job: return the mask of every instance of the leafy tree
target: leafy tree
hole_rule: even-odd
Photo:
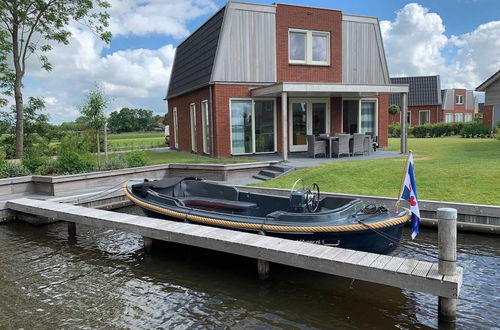
[[[109,102],[101,88],[97,87],[85,95],[86,103],[79,109],[82,114],[83,120],[88,128],[93,132],[96,137],[97,149],[97,160],[99,164],[100,148],[99,133],[103,128],[106,121],[104,111],[107,106]]]
[[[71,34],[68,25],[73,20],[81,23],[86,26],[108,44],[111,39],[111,33],[107,31],[109,15],[106,11],[111,5],[104,0],[3,0],[0,3],[0,48],[7,50],[12,57],[13,69],[0,59],[0,73],[9,78],[3,83],[9,86],[13,86],[16,109],[16,157],[21,158],[23,151],[24,111],[22,89],[22,82],[26,72],[26,59],[33,54],[37,54],[43,69],[50,71],[52,66],[45,53],[51,50],[50,42],[68,44]]]
[[[143,109],[136,109],[122,108],[121,110],[112,112],[110,115],[108,122],[108,126],[111,131],[119,133],[124,132],[143,131],[152,130],[156,126],[156,122],[157,118],[153,116],[152,111]]]

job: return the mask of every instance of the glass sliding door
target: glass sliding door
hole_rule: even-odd
[[[263,101],[254,101],[254,116],[255,138],[255,153],[270,152],[275,152],[275,120],[274,101],[268,100]]]
[[[204,101],[200,104],[202,104],[202,124],[203,146],[203,152],[206,154],[211,154],[210,131],[209,112],[208,101]]]
[[[252,101],[241,100],[233,100],[231,103],[231,124],[232,146],[232,154],[238,154],[253,153],[253,143],[252,120]]]
[[[377,135],[376,124],[377,119],[376,116],[376,101],[361,101],[360,125],[359,133],[366,133],[370,132],[375,134],[373,135]]]
[[[306,150],[307,148],[307,102],[293,102],[291,105],[291,132],[291,151],[295,151]]]
[[[316,135],[330,132],[330,111],[329,100],[325,99],[304,99],[306,100],[290,99],[290,112],[289,116],[290,120],[289,124],[290,144],[290,151],[307,151],[307,135]]]
[[[230,104],[231,118],[231,143],[232,148],[231,152],[233,155],[242,154],[257,153],[276,152],[276,121],[275,104],[274,100],[249,100],[231,100]]]

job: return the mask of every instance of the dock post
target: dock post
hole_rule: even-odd
[[[258,259],[257,261],[258,275],[260,280],[265,280],[269,278],[270,267],[269,266],[269,262],[264,260]]]
[[[148,237],[145,237],[144,235],[143,239],[144,249],[146,253],[150,253],[152,248],[153,243],[153,239]]]
[[[444,275],[455,275],[457,271],[456,263],[457,257],[457,210],[452,208],[437,208],[438,228],[438,247],[439,251],[438,258],[438,273]],[[441,323],[441,322],[445,323],[454,322],[456,318],[456,310],[457,298],[448,298],[439,296],[438,299],[438,322]]]
[[[68,222],[68,233],[69,237],[75,237],[76,235],[76,223],[72,222]]]

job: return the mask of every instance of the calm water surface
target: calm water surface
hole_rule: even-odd
[[[257,280],[255,260],[171,244],[163,244],[155,248],[152,254],[145,254],[142,249],[142,240],[140,236],[114,231],[98,231],[93,228],[79,226],[77,239],[69,242],[65,223],[36,227],[21,223],[12,223],[0,226],[0,329],[85,328],[123,328],[140,329],[163,328],[335,328],[339,329],[384,328],[414,329],[437,328],[437,298],[433,296],[271,264],[271,279],[263,282]],[[500,240],[493,236],[460,233],[458,237],[459,263],[464,269],[464,283],[458,303],[457,328],[474,329],[491,329],[500,325]],[[423,229],[417,240],[409,243],[412,247],[429,254],[435,254],[437,231]],[[395,254],[400,256],[431,260],[428,256],[400,247]],[[125,212],[137,212],[133,208]],[[405,238],[408,243],[408,231]]]

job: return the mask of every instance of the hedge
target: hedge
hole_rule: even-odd
[[[457,122],[455,123],[441,123],[412,126],[408,128],[408,135],[418,138],[450,136],[460,135],[463,137],[486,137],[491,136],[491,131],[485,127],[482,123],[476,122]],[[400,137],[400,123],[388,126],[389,135],[392,137]]]

